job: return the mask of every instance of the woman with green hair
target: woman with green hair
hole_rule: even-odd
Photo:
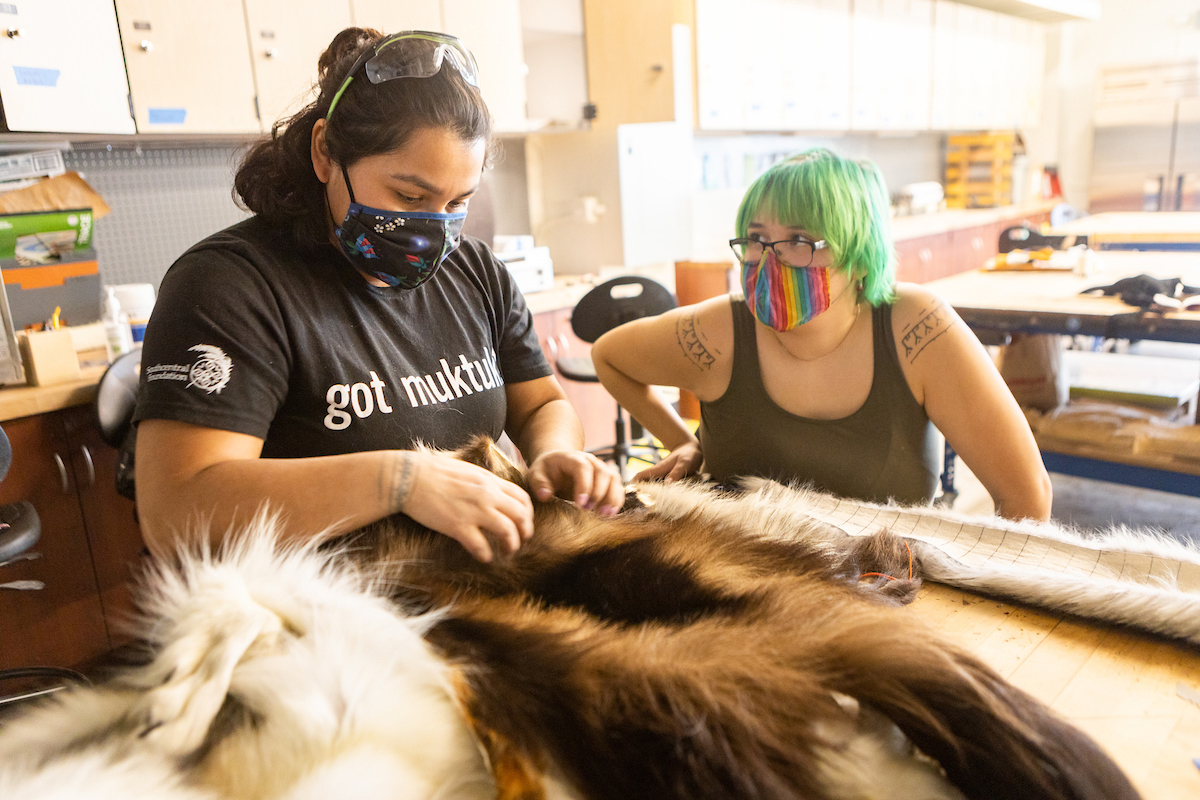
[[[636,477],[674,480],[703,470],[719,482],[744,474],[812,483],[819,489],[872,502],[926,503],[934,497],[941,460],[935,426],[989,491],[1000,514],[1012,518],[1048,519],[1052,489],[1027,421],[981,344],[948,304],[923,286],[895,283],[888,197],[882,177],[875,165],[843,158],[826,149],[813,149],[776,164],[752,184],[741,203],[731,246],[741,265],[742,293],[722,296],[619,327],[599,339],[591,352],[598,376],[615,399],[671,450],[669,457]],[[651,386],[668,385],[691,391],[702,404],[697,437]]]

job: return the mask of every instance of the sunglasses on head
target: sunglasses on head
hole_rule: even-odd
[[[478,68],[473,56],[457,37],[443,33],[423,31],[406,31],[386,37],[359,57],[349,71],[344,81],[334,96],[325,119],[329,120],[340,98],[364,64],[367,78],[373,85],[403,77],[423,78],[435,76],[447,62],[472,86],[478,87]]]

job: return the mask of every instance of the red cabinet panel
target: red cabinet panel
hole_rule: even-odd
[[[612,444],[615,440],[615,429],[616,403],[600,384],[574,381],[565,378],[556,371],[555,375],[584,426],[585,448],[592,449]],[[591,345],[575,336],[570,325],[571,308],[544,312],[534,315],[534,323],[544,352],[552,365],[562,356],[584,357],[590,353]]]
[[[110,637],[114,646],[129,640],[126,623],[133,611],[131,584],[145,556],[143,539],[136,518],[133,501],[116,494],[115,473],[118,451],[102,441],[90,405],[58,412],[63,415],[81,507],[91,549],[97,582]]]
[[[12,443],[14,454],[12,466],[5,480],[0,485],[0,503],[28,500],[34,505],[41,521],[41,537],[33,549],[42,556],[35,560],[21,560],[0,568],[0,583],[19,581],[42,581],[46,588],[33,591],[0,589],[0,668],[37,665],[77,666],[106,652],[109,643],[89,545],[70,460],[70,450],[61,418],[56,412],[10,420],[0,424]]]

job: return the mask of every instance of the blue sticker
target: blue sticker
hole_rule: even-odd
[[[53,69],[19,66],[13,65],[17,85],[41,86],[56,87],[57,81],[61,73],[59,69]]]
[[[185,121],[186,113],[186,108],[148,108],[148,122],[154,124],[181,124]]]
[[[6,3],[0,3],[0,13],[14,15],[18,14],[18,10],[16,4]]]
[[[1200,758],[1197,758],[1193,759],[1193,763],[1199,770],[1200,768]]]

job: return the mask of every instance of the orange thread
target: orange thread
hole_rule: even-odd
[[[913,557],[911,549],[906,540],[902,540],[908,553],[908,578],[911,582],[913,578]],[[870,577],[883,577],[889,580],[898,580],[894,577],[883,573],[875,572],[861,573],[859,578]]]

